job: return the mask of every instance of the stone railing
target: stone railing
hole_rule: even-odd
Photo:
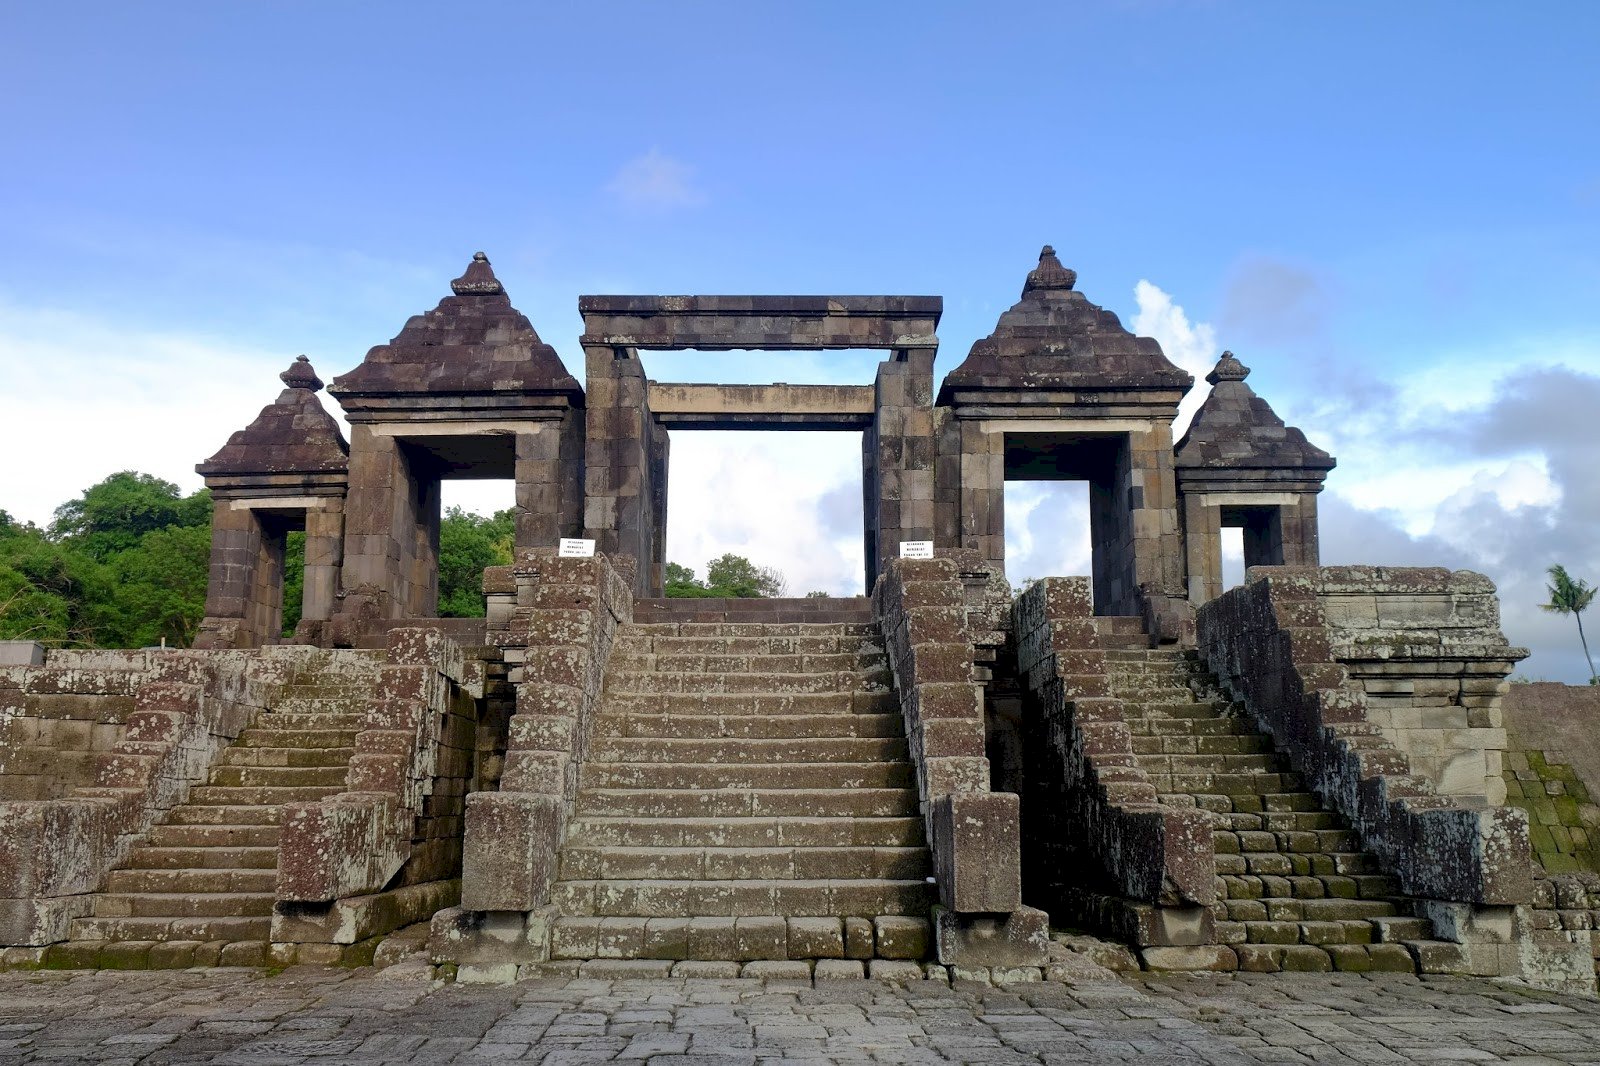
[[[502,649],[516,693],[515,711],[510,720],[500,791],[475,793],[467,800],[461,907],[464,912],[532,912],[547,903],[556,860],[575,803],[579,768],[587,752],[615,631],[633,619],[632,578],[606,557],[557,558],[548,550],[519,552],[514,567],[491,568],[484,576],[489,599],[489,640]]]
[[[282,810],[276,905],[272,933],[274,943],[355,944],[422,918],[454,902],[460,888],[456,863],[426,848],[432,835],[424,831],[430,799],[445,782],[458,803],[472,774],[472,730],[475,720],[474,689],[481,684],[481,661],[467,661],[460,646],[436,630],[410,628],[389,631],[386,663],[380,667],[365,708],[343,792],[319,800],[286,804]]]
[[[1029,773],[1040,793],[1030,799],[1029,839],[1039,851],[1029,862],[1045,904],[1143,946],[1193,945],[1210,943],[1216,885],[1209,816],[1204,811],[1160,805],[1156,790],[1137,763],[1121,700],[1112,695],[1105,656],[1096,635],[1087,577],[1041,579],[1016,600],[1013,613],[1019,677],[1024,694],[1025,745],[1040,769]]]
[[[167,810],[185,800],[192,785],[203,784],[216,757],[260,709],[263,679],[270,680],[275,664],[248,653],[200,653],[181,651],[52,651],[43,666],[0,668],[0,719],[29,715],[93,725],[119,725],[122,735],[94,757],[92,784],[74,788],[61,798],[0,803],[0,944],[38,946],[65,940],[71,920],[88,913],[92,893],[138,838]],[[73,713],[51,705],[66,701],[79,705]]]
[[[990,792],[983,698],[974,673],[973,629],[969,623],[965,584],[955,560],[945,558],[929,560],[891,560],[873,591],[873,605],[888,652],[917,779],[923,816],[934,859],[941,907],[935,919],[936,949],[941,962],[975,966],[1038,965],[1045,949],[1047,918],[1042,912],[1023,906],[1021,894],[1019,798],[1014,794]]]
[[[1526,904],[1532,894],[1532,861],[1525,815],[1518,811],[1440,796],[1429,780],[1414,773],[1407,757],[1369,716],[1368,694],[1341,661],[1337,637],[1320,598],[1326,584],[1345,599],[1352,595],[1353,568],[1308,568],[1260,567],[1251,569],[1249,582],[1202,606],[1198,618],[1199,651],[1227,690],[1247,707],[1323,800],[1350,820],[1361,839],[1397,877],[1404,892],[1418,898],[1486,906]]]

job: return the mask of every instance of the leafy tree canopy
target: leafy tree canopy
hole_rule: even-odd
[[[742,556],[728,553],[707,563],[707,578],[703,581],[696,580],[694,570],[676,563],[667,563],[665,575],[665,594],[669,597],[700,598],[744,598],[781,597],[787,594],[787,586],[783,574],[774,568],[758,566]]]
[[[483,572],[489,566],[510,564],[513,560],[514,518],[512,510],[506,508],[487,518],[452,506],[441,520],[439,568],[439,612],[442,617],[483,617],[487,611],[481,585]]]
[[[87,489],[77,498],[57,507],[49,532],[52,539],[72,542],[92,557],[100,560],[133,547],[147,533],[174,526],[193,527],[208,525],[212,511],[209,491],[203,489],[185,498],[173,483],[145,474],[124,470]]]

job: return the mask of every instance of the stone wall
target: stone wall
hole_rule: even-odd
[[[1096,925],[1142,946],[1209,944],[1216,885],[1209,815],[1204,811],[1161,805],[1145,773],[1138,767],[1121,701],[1111,694],[1105,659],[1096,637],[1088,578],[1041,579],[1016,600],[1013,615],[1018,669],[1022,691],[1028,791],[1026,798],[1027,886],[1031,900],[1061,921]]]
[[[1498,805],[1504,801],[1503,756],[1507,746],[1500,703],[1508,675],[1527,650],[1510,646],[1500,630],[1498,602],[1493,584],[1480,574],[1442,569],[1351,566],[1321,568],[1318,596],[1330,629],[1334,655],[1365,692],[1369,720],[1408,757],[1412,771],[1428,779],[1439,793]]]
[[[54,774],[49,766],[39,766],[46,784],[29,786],[59,797],[0,803],[0,944],[44,945],[65,939],[70,919],[87,914],[92,893],[138,837],[166,811],[186,798],[190,787],[205,781],[218,754],[262,706],[262,687],[282,675],[283,660],[243,652],[71,651],[50,651],[43,666],[0,667],[0,718],[13,718],[5,709],[18,709],[25,721],[86,722],[91,744],[99,727],[119,729],[121,736],[93,756],[92,778],[68,789],[83,773],[82,761],[71,757]],[[74,708],[80,717],[47,717]]]
[[[615,630],[632,619],[633,573],[616,568],[604,554],[587,559],[555,558],[549,551],[520,551],[513,568],[494,568],[486,574],[485,587],[490,591],[490,641],[501,648],[509,667],[508,682],[516,687],[516,712],[509,721],[506,753],[498,791],[474,793],[467,801],[462,909],[469,912],[532,912],[546,903],[557,856],[575,800],[579,767],[586,754]],[[506,590],[514,587],[514,607]]]
[[[940,903],[934,921],[937,958],[943,963],[970,966],[1037,965],[1043,961],[1047,936],[1047,915],[1022,903],[1019,796],[990,791],[983,702],[974,667],[974,628],[969,620],[968,589],[955,559],[927,560],[890,559],[872,594],[874,613],[882,629],[917,777],[920,804],[937,874]],[[981,623],[987,623],[982,598],[974,609]]]
[[[465,795],[473,779],[477,698],[482,697],[483,663],[466,659],[460,646],[433,629],[390,630],[387,662],[379,670],[367,702],[343,792],[320,800],[285,804],[281,816],[277,896],[272,935],[275,943],[353,944],[421,919],[454,902],[459,893],[461,818]]]
[[[1325,802],[1347,816],[1366,847],[1379,855],[1410,896],[1504,907],[1527,902],[1533,889],[1526,821],[1520,812],[1439,796],[1430,778],[1413,772],[1407,754],[1391,741],[1371,714],[1368,693],[1341,661],[1354,643],[1331,624],[1322,598],[1327,591],[1352,615],[1362,603],[1396,604],[1378,571],[1369,572],[1370,588],[1362,598],[1358,568],[1257,567],[1247,583],[1204,605],[1198,615],[1200,653],[1233,697],[1242,701]],[[1387,645],[1409,678],[1427,663],[1419,649],[1442,646],[1419,625]],[[1384,630],[1373,629],[1373,638],[1360,646],[1363,663],[1382,663],[1377,654]]]

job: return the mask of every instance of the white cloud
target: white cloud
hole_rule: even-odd
[[[72,312],[57,310],[25,310],[0,302],[0,352],[4,353],[5,391],[0,396],[0,454],[7,458],[1,507],[20,520],[46,524],[55,508],[115,471],[132,469],[162,477],[191,492],[202,485],[193,465],[213,454],[283,389],[275,376],[292,362],[294,352],[267,352],[218,339],[181,334],[127,332]]]
[[[697,206],[705,201],[704,193],[695,185],[693,167],[653,149],[623,164],[606,188],[626,206],[637,209],[662,210]]]
[[[1132,321],[1132,329],[1135,334],[1154,338],[1160,343],[1167,358],[1194,376],[1197,383],[1180,404],[1178,417],[1174,425],[1174,440],[1180,437],[1211,388],[1204,379],[1214,366],[1220,354],[1213,326],[1206,322],[1191,323],[1183,307],[1175,303],[1170,295],[1149,281],[1141,279],[1134,288],[1138,310]]]

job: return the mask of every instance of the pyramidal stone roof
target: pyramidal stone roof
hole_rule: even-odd
[[[1309,442],[1301,430],[1289,426],[1244,382],[1251,370],[1226,351],[1206,379],[1214,387],[1197,412],[1175,451],[1175,465],[1180,468],[1268,468],[1328,471],[1336,465],[1334,457]]]
[[[300,355],[279,377],[286,387],[273,404],[266,406],[249,426],[233,434],[223,448],[195,469],[204,476],[325,473],[346,471],[349,448],[334,417],[325,410],[315,393],[324,386],[305,355]]]
[[[1046,245],[1040,253],[1038,266],[1028,274],[1020,300],[1000,316],[993,333],[973,344],[967,359],[945,377],[939,402],[944,403],[951,388],[1008,389],[1036,387],[1072,389],[1137,389],[1188,390],[1194,377],[1168,360],[1155,339],[1137,336],[1125,329],[1115,314],[1092,303],[1075,290],[1076,272],[1062,266],[1051,246]]]
[[[426,314],[414,316],[388,344],[374,346],[357,368],[336,378],[329,392],[337,396],[379,396],[399,394],[473,395],[504,392],[582,395],[582,389],[551,346],[543,342],[526,316],[513,307],[484,252],[475,253],[464,274],[451,283],[452,293]]]

